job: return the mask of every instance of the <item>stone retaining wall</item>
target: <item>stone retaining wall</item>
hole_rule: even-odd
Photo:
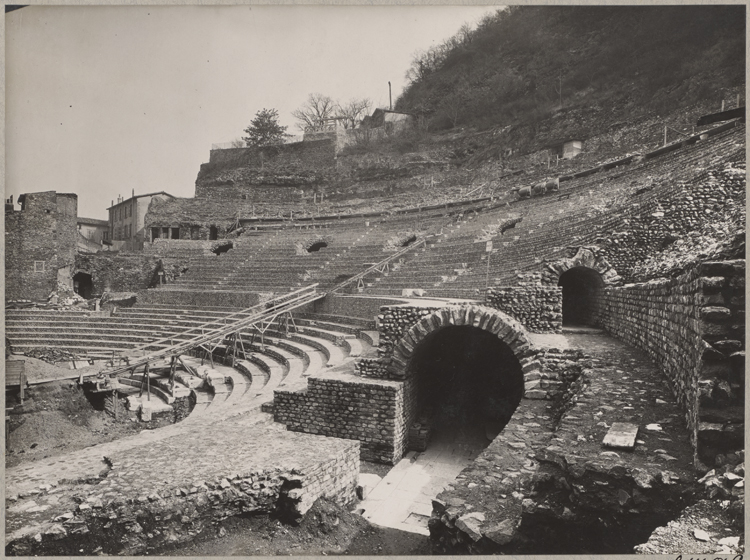
[[[302,391],[276,390],[274,394],[274,421],[285,424],[289,430],[361,441],[361,458],[364,460],[395,464],[404,453],[406,436],[404,416],[404,383],[362,378],[354,375],[332,374],[309,378],[307,389]]]
[[[195,199],[213,199],[217,200],[234,199],[263,202],[276,198],[291,201],[299,201],[307,190],[317,190],[329,182],[336,165],[335,152],[335,141],[331,139],[320,140],[254,148],[241,148],[211,151],[210,162],[202,165],[196,181]]]
[[[494,287],[488,288],[485,299],[485,305],[503,311],[520,322],[531,332],[562,332],[562,288],[555,286],[521,286],[519,287]]]
[[[288,518],[300,518],[320,496],[346,506],[354,501],[359,469],[359,443],[290,432],[272,423],[254,424],[240,420],[219,425],[194,426],[172,437],[127,449],[104,451],[107,463],[102,462],[103,473],[93,476],[84,469],[79,479],[69,479],[50,471],[43,477],[44,484],[33,490],[19,493],[17,478],[11,478],[6,516],[6,553],[13,555],[142,555],[169,545],[196,539],[198,535],[215,536],[226,518],[238,515],[278,513]],[[78,452],[75,461],[87,461],[80,456],[97,450]]]
[[[175,290],[154,288],[139,292],[138,303],[154,303],[178,306],[183,305],[226,306],[244,309],[251,307],[272,296],[272,293],[256,292],[213,292],[194,290]]]
[[[744,394],[744,288],[745,260],[703,263],[677,278],[657,280],[615,288],[609,287],[598,292],[595,301],[597,323],[622,340],[649,353],[670,381],[679,403],[684,408],[697,458],[712,465],[717,455],[742,446]]]

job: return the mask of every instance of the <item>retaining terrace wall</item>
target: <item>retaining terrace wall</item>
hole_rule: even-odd
[[[286,424],[288,430],[361,441],[360,455],[363,460],[394,464],[399,460],[405,451],[404,394],[404,384],[398,382],[368,379],[346,374],[332,374],[309,378],[306,390],[297,392],[277,389],[274,395],[274,421]]]
[[[704,262],[679,277],[617,287],[608,287],[598,292],[595,303],[597,323],[618,338],[647,352],[669,379],[678,401],[684,409],[697,459],[712,465],[717,455],[742,447],[744,394],[744,261]]]
[[[549,332],[562,332],[562,288],[557,286],[521,286],[519,287],[492,287],[488,289],[485,299],[485,305],[503,311],[523,324],[529,331],[542,333]]]
[[[222,150],[211,150],[210,162],[202,165],[196,181],[195,197],[203,199],[240,199],[261,202],[267,201],[271,196],[291,201],[301,199],[305,190],[316,189],[327,182],[336,168],[335,149],[335,141],[331,139],[319,140],[256,148],[241,148]]]

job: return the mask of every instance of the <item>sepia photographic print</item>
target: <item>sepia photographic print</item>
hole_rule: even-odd
[[[544,555],[603,554],[740,559],[744,553],[746,5],[708,3],[660,5],[5,5],[5,556]]]

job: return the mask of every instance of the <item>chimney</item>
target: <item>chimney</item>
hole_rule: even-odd
[[[391,86],[391,82],[389,81],[388,81],[389,87],[389,102],[390,110],[394,109],[393,108],[392,103]]]

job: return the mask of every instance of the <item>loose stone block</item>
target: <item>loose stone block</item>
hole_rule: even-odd
[[[606,447],[629,449],[634,449],[638,428],[635,424],[619,422],[614,422],[605,436],[602,443]]]

